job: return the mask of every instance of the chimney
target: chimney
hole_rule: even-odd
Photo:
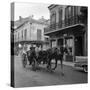
[[[44,19],[44,16],[42,16],[41,19]]]
[[[29,18],[29,19],[33,19],[34,15],[30,15]]]
[[[19,18],[20,22],[22,19],[22,17],[20,15]]]
[[[34,16],[35,15],[31,15],[32,19]]]

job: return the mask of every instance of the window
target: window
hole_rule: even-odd
[[[73,15],[74,11],[74,8],[77,6],[69,6],[65,8],[65,18],[69,18],[75,15]]]
[[[19,31],[18,33],[18,42],[19,40]]]
[[[62,18],[62,9],[60,9],[59,12],[59,22],[61,22]]]
[[[24,33],[25,41],[27,38],[27,28],[26,30],[25,28]]]
[[[74,7],[72,6],[67,6],[65,9],[65,24],[66,26],[74,24],[73,23],[73,22],[74,16],[73,18],[74,14]]]
[[[67,8],[65,8],[65,20],[67,18],[68,14]]]
[[[73,39],[67,39],[67,42],[66,42],[68,46],[68,47],[72,47],[73,45]]]
[[[68,18],[71,17],[71,7],[68,7]]]
[[[55,40],[52,40],[51,43],[52,44],[52,48],[57,46],[57,44]]]
[[[74,6],[71,6],[71,16],[74,16]]]
[[[42,36],[41,34],[41,30],[39,29],[37,29],[37,40],[41,40]]]
[[[56,22],[56,13],[54,12],[51,16],[51,24],[55,24]]]
[[[71,13],[72,9],[71,11],[72,7],[71,9],[72,6],[68,6],[67,8],[66,6],[65,13],[65,17],[67,18],[71,17]]]
[[[73,43],[73,39],[72,38],[68,38],[67,40],[66,38],[66,44],[68,47],[68,51],[69,55],[70,55],[74,54],[72,53]]]
[[[74,15],[75,17],[78,13],[78,6],[74,6]]]
[[[23,29],[22,31],[22,41],[23,39]]]
[[[59,11],[59,27],[62,27],[62,7]]]

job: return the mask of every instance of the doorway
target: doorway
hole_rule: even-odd
[[[83,41],[82,36],[79,36],[75,37],[75,56],[83,56]]]

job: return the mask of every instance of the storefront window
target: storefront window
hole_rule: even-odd
[[[56,47],[56,41],[54,39],[52,42],[52,48],[55,47]]]
[[[72,39],[67,39],[67,43],[68,47],[72,47],[73,41]]]
[[[66,45],[68,52],[69,55],[73,55],[72,54],[73,43],[73,39],[71,37],[70,39],[66,39]]]

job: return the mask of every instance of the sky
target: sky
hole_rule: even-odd
[[[34,17],[32,18],[36,19],[40,19],[43,15],[45,19],[49,19],[50,17],[48,6],[51,4],[49,4],[35,3],[26,3],[22,2],[22,3],[17,2],[16,4],[15,2],[15,21],[19,19],[19,15],[20,16],[24,17],[22,18],[27,17],[33,15]]]

